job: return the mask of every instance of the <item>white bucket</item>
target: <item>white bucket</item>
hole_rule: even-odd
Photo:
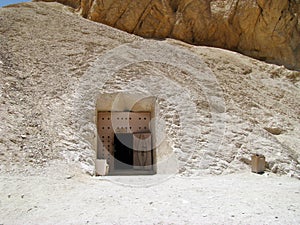
[[[96,159],[95,165],[96,169],[96,175],[98,175],[102,176],[107,175],[108,171],[108,167],[107,160],[105,159]]]

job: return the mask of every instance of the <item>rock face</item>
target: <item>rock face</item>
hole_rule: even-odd
[[[97,136],[97,127],[95,117],[97,107],[96,102],[102,94],[125,92],[155,96],[160,107],[158,111],[159,118],[164,122],[165,135],[179,164],[178,171],[187,176],[207,174],[224,174],[239,171],[250,171],[250,161],[252,153],[260,153],[266,155],[267,169],[275,173],[286,174],[300,178],[300,155],[299,151],[300,123],[300,95],[300,73],[276,65],[272,65],[229,51],[205,47],[198,47],[171,39],[163,41],[147,40],[98,23],[93,23],[74,14],[70,8],[60,4],[39,2],[40,3],[27,3],[0,8],[0,173],[18,173],[22,172],[33,173],[32,168],[44,169],[53,164],[56,169],[61,165],[86,171],[93,173],[96,149],[94,141]]]
[[[55,1],[77,8],[82,16],[91,20],[103,23],[131,33],[150,38],[173,38],[193,44],[211,46],[233,50],[265,61],[283,65],[290,68],[296,69],[300,70],[300,24],[299,20],[300,8],[300,1],[296,0],[209,0],[143,0],[137,1],[125,0],[57,0]]]

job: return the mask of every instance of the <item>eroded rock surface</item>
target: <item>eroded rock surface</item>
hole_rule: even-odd
[[[94,21],[100,22],[143,37],[156,38],[163,38],[170,37],[194,44],[218,47],[237,51],[252,57],[279,64],[295,69],[300,69],[300,21],[299,23],[300,4],[299,0],[220,0],[142,0],[138,1],[128,0],[55,0],[58,2],[77,8],[79,13],[84,17]],[[56,1],[54,0],[44,0],[47,1]]]

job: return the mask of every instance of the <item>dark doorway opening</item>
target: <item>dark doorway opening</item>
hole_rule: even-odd
[[[129,133],[116,133],[114,136],[114,142],[115,146],[114,150],[115,164],[114,162],[115,169],[122,169],[120,170],[129,169],[133,169],[133,134]]]

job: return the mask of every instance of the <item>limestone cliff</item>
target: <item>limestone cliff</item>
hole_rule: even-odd
[[[300,0],[188,0],[141,0],[137,1],[129,0],[44,0],[47,1],[56,1],[73,7],[77,9],[83,17],[112,26],[117,28],[143,37],[156,38],[175,38],[192,44],[218,47],[233,50],[260,59],[270,62],[284,65],[289,68],[300,69],[300,21],[299,23],[300,4]]]

